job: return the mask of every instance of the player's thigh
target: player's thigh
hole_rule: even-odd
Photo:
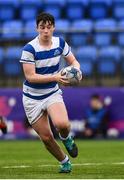
[[[48,140],[53,137],[52,131],[51,130],[48,118],[47,112],[43,112],[45,113],[33,124],[32,123],[32,128],[35,130],[42,140]]]
[[[52,121],[56,128],[57,127],[64,128],[71,125],[69,124],[71,123],[69,123],[67,111],[64,103],[58,102],[51,104],[48,108],[47,110],[50,117],[51,117]]]

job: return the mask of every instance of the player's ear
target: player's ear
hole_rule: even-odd
[[[35,28],[37,32],[39,32],[38,27],[37,25],[36,28]]]
[[[55,26],[53,26],[53,31],[55,31]]]

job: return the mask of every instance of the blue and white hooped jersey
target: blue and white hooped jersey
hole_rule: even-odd
[[[62,56],[66,57],[67,56],[71,53],[70,47],[68,45],[62,38],[52,36],[52,45],[50,50],[45,50],[39,43],[39,41],[38,36],[30,42],[24,46],[20,62],[23,63],[28,63],[35,64],[35,67],[36,73],[43,75],[54,74],[58,72],[59,70],[60,57]],[[28,97],[38,100],[46,98],[59,90],[60,90],[57,82],[41,83],[30,83],[26,80],[23,85],[23,94]]]

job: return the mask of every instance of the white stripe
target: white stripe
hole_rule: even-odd
[[[116,162],[110,163],[107,162],[103,163],[85,163],[71,164],[74,166],[93,166],[108,165],[124,165],[124,162]],[[13,166],[6,166],[0,167],[4,169],[17,168],[29,168],[34,166],[26,165],[15,165]],[[42,165],[38,165],[34,167],[50,167],[59,166],[56,164],[44,164]]]
[[[34,58],[33,54],[27,51],[22,50],[24,51],[22,53],[21,59],[27,60],[28,61],[29,60],[34,62]]]
[[[53,66],[58,64],[60,60],[60,56],[56,56],[58,57],[48,58],[50,59],[38,60],[36,62],[36,67],[46,67],[47,66],[48,67]]]
[[[67,56],[66,55],[71,49],[67,43],[65,41],[65,46],[63,50],[63,56]]]
[[[35,89],[25,85],[23,85],[23,91],[26,93],[30,93],[32,95],[43,95],[48,94],[54,90],[55,92],[58,88],[59,89],[58,83],[54,88],[44,89]]]

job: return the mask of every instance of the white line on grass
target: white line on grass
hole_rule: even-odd
[[[11,168],[28,168],[32,166],[24,165],[16,165],[14,166],[3,166],[2,168],[8,169]]]
[[[92,166],[107,165],[124,165],[124,162],[117,162],[113,163],[85,163],[71,164],[74,166]],[[3,166],[2,168],[6,169],[17,168],[29,168],[34,166],[26,165],[15,165],[13,166]],[[44,165],[39,165],[36,167],[50,167],[57,166],[59,165],[51,164],[46,165],[48,164]]]
[[[120,165],[124,165],[124,162],[116,162],[114,163],[111,164]]]

